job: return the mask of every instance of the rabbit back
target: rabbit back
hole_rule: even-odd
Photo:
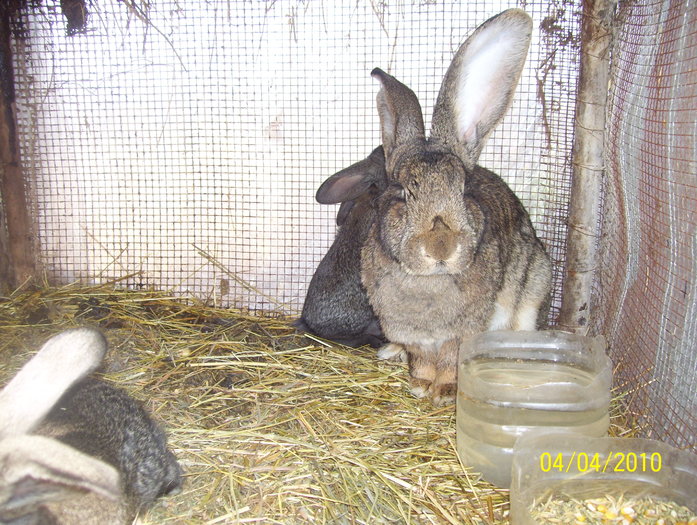
[[[300,318],[296,323],[297,327],[334,341],[355,347],[367,344],[376,347],[385,342],[379,322],[368,300],[366,292],[361,280],[361,251],[376,217],[375,202],[386,184],[384,153],[379,146],[365,159],[335,174],[326,180],[317,191],[317,200],[321,203],[342,203],[337,215],[337,233],[333,243],[319,264],[310,282]]]
[[[140,404],[123,391],[95,378],[88,377],[68,390],[48,415],[37,431],[41,435],[49,436],[84,453],[97,458],[115,467],[120,474],[124,493],[130,505],[135,509],[149,506],[159,497],[176,491],[181,485],[181,469],[175,457],[167,447],[166,435]]]
[[[334,242],[318,266],[310,282],[301,317],[301,321],[309,331],[326,338],[351,346],[360,346],[366,344],[377,347],[384,342],[380,326],[369,302],[360,278],[361,250],[376,215],[372,202],[374,198],[373,191],[357,198],[339,228]]]
[[[542,326],[546,319],[551,291],[551,262],[542,243],[538,237],[525,208],[513,191],[498,175],[476,164],[467,174],[467,193],[465,197],[477,205],[482,214],[483,224],[480,241],[481,257],[479,264],[496,271],[492,277],[495,293],[492,312],[484,329],[491,330],[503,329],[524,330],[534,330]]]

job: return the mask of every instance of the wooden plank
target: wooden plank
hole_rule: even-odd
[[[591,292],[595,275],[599,217],[604,167],[604,149],[606,106],[607,101],[612,24],[615,3],[607,0],[590,0],[583,3],[581,53],[573,151],[573,166],[568,225],[567,256],[562,294],[562,303],[558,323],[561,327],[585,334],[591,314]]]
[[[3,288],[15,288],[34,276],[36,271],[32,237],[31,221],[27,206],[26,187],[23,175],[17,131],[15,94],[11,42],[11,8],[6,6],[0,9],[0,101],[0,186],[4,211],[4,221],[7,229],[5,240],[5,262],[6,268],[2,268],[2,258],[0,258],[0,283]]]

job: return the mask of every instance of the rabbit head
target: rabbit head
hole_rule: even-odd
[[[386,186],[385,163],[384,150],[382,146],[378,146],[364,159],[330,176],[318,189],[316,193],[316,201],[321,204],[334,204],[351,202],[367,194],[373,187],[380,191]]]
[[[390,176],[390,184],[380,197],[378,218],[380,239],[389,256],[399,261],[404,271],[412,275],[460,274],[475,255],[483,227],[484,217],[477,202],[467,196],[465,169],[462,162],[453,154],[433,147],[422,140],[409,143],[409,153],[401,156]],[[406,153],[406,147],[401,152]]]
[[[434,110],[430,138],[426,139],[421,108],[413,91],[380,69],[375,69],[371,74],[383,84],[377,98],[388,177],[391,184],[382,199],[381,220],[387,223],[380,230],[391,254],[404,265],[405,271],[421,275],[436,273],[459,273],[475,255],[486,218],[477,200],[468,195],[468,172],[473,169],[486,140],[509,106],[526,58],[533,23],[527,13],[513,8],[483,23],[458,50],[444,78]]]
[[[551,265],[522,204],[499,176],[475,164],[486,140],[510,104],[524,64],[531,37],[532,21],[524,11],[512,8],[481,24],[457,51],[443,81],[434,110],[430,135],[427,139],[421,109],[413,90],[378,68],[371,73],[382,85],[377,97],[388,184],[378,200],[377,218],[362,251],[362,281],[388,340],[404,345],[408,354],[414,394],[430,394],[437,403],[451,401],[455,391],[456,363],[459,341],[478,332],[496,328],[535,329],[539,312],[551,286]]]

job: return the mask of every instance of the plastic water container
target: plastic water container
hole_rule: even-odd
[[[458,374],[457,417],[457,449],[463,464],[479,472],[486,481],[503,488],[510,487],[513,448],[518,437],[533,429],[545,429],[551,432],[570,432],[591,437],[603,437],[609,428],[609,410],[611,379],[611,363],[606,354],[606,345],[603,336],[590,338],[559,331],[526,332],[518,331],[495,331],[481,334],[464,343],[460,351]]]

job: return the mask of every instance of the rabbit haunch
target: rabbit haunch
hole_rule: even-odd
[[[444,79],[434,110],[430,138],[426,138],[421,108],[415,94],[398,80],[377,68],[371,74],[382,83],[377,102],[386,161],[387,186],[377,201],[377,216],[362,250],[362,280],[373,308],[389,341],[406,347],[413,391],[418,396],[430,395],[436,404],[452,401],[456,391],[456,360],[461,341],[479,332],[494,329],[534,330],[544,315],[551,287],[551,264],[521,202],[499,176],[475,164],[484,142],[509,106],[527,54],[532,26],[530,16],[518,9],[508,10],[482,24],[458,50]]]

